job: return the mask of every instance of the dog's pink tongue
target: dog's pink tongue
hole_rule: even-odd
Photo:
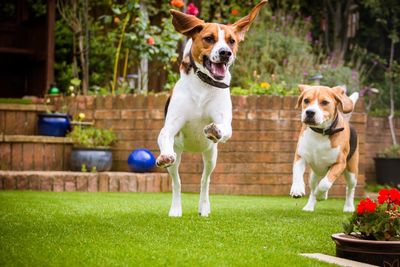
[[[211,71],[214,76],[220,78],[225,78],[226,68],[225,64],[221,63],[211,63]]]

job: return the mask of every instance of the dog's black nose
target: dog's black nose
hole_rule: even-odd
[[[311,110],[306,110],[306,116],[309,117],[314,117],[315,113],[315,111]]]
[[[225,61],[229,60],[229,59],[232,54],[233,53],[229,50],[225,48],[222,48],[218,51],[221,61]]]

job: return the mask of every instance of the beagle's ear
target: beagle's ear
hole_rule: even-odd
[[[298,98],[297,103],[295,107],[296,109],[300,108],[303,100],[305,91],[307,91],[310,87],[310,86],[302,84],[298,84],[298,87],[300,91],[300,94]]]
[[[353,102],[346,94],[346,88],[343,86],[335,86],[337,87],[333,87],[332,90],[334,92],[334,96],[336,100],[338,103],[339,109],[344,113],[349,113],[353,111],[354,106]]]
[[[169,13],[173,16],[172,21],[172,23],[176,31],[177,31],[191,38],[193,38],[194,35],[202,30],[205,24],[206,23],[202,20],[192,15],[188,15],[183,13],[176,10],[171,9]]]
[[[298,87],[301,93],[302,93],[310,88],[310,86],[302,84],[298,84]]]
[[[267,2],[267,0],[263,0],[255,6],[248,15],[240,19],[232,25],[238,37],[239,42],[244,40],[245,33],[249,30],[250,26],[253,22],[257,16],[260,10]]]

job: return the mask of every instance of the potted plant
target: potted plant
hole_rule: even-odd
[[[357,207],[357,209],[351,217],[348,222],[344,223],[344,233],[340,233],[332,235],[332,239],[336,242],[336,256],[353,260],[381,266],[394,266],[400,263],[400,191],[394,188],[392,189],[380,189],[377,201],[374,201],[368,198],[361,200]]]
[[[45,97],[45,102],[47,109],[45,113],[38,113],[38,124],[37,122],[38,129],[38,134],[40,135],[61,137],[65,137],[68,131],[70,131],[71,125],[70,123],[71,117],[67,112],[67,106],[64,104],[62,104],[60,110],[53,111],[46,105],[53,103],[58,100],[55,98],[61,98],[60,102],[62,102],[63,98],[62,96],[55,94],[50,94]],[[53,87],[48,91],[52,90],[55,92]]]
[[[110,146],[116,141],[116,134],[110,129],[101,129],[94,127],[78,127],[74,127],[74,130],[67,135],[74,141],[74,146],[71,155],[71,170],[76,171],[107,171],[111,170],[112,164],[112,154]]]
[[[389,184],[398,187],[400,184],[400,145],[395,144],[385,149],[383,153],[379,154],[378,156],[374,158],[376,175],[378,184]]]

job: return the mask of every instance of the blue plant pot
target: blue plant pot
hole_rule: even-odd
[[[128,164],[132,172],[150,172],[153,168],[155,166],[156,160],[153,154],[148,150],[143,148],[139,148],[132,151],[128,158]]]
[[[38,119],[38,134],[41,135],[49,136],[64,137],[66,134],[70,129],[70,117],[68,114],[64,114],[60,113],[51,114],[41,113],[43,114],[38,114],[39,118]]]
[[[70,166],[72,171],[81,171],[85,169],[89,172],[95,168],[98,172],[106,171],[110,171],[112,167],[112,153],[110,149],[104,148],[73,148],[71,155],[71,164]]]

